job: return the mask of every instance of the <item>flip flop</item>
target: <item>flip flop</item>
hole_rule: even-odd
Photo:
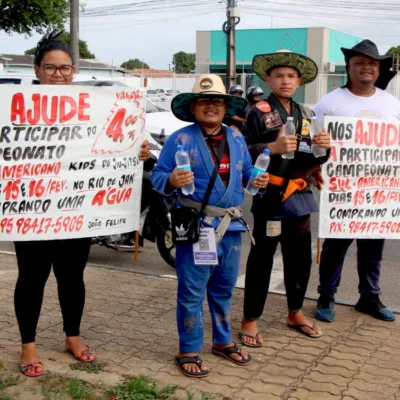
[[[248,353],[248,358],[244,359],[243,355],[242,355],[240,347],[239,347],[235,345],[220,349],[219,349],[212,347],[212,353],[215,355],[223,357],[237,365],[241,366],[245,366],[249,365],[252,359],[252,358]],[[231,357],[231,354],[237,354],[242,357],[242,360],[236,360]]]
[[[44,372],[43,369],[43,364],[40,362],[35,362],[37,363],[26,364],[22,364],[20,365],[20,369],[23,374],[28,377],[37,377],[42,376]],[[33,367],[35,372],[33,373],[29,373],[28,370],[31,367]],[[41,368],[41,372],[37,372],[37,368]]]
[[[91,363],[95,361],[96,361],[96,357],[94,353],[90,348],[91,347],[86,346],[86,349],[80,352],[74,353],[73,352],[71,348],[67,347],[66,346],[66,351],[74,356],[74,358],[83,363]],[[94,355],[94,358],[92,359],[87,358],[92,355]]]
[[[197,372],[192,372],[187,370],[183,368],[183,364],[195,364],[201,369],[202,362],[203,362],[199,356],[189,357],[183,357],[175,356],[175,361],[182,374],[188,377],[193,378],[204,378],[208,376],[209,375],[209,371],[208,370]]]
[[[316,331],[315,329],[316,323],[314,322],[312,326],[311,326],[307,324],[300,324],[294,325],[288,324],[288,327],[294,329],[308,337],[313,338],[319,338],[323,335],[321,331],[321,333],[310,334],[303,330],[302,328],[306,327],[312,330]]]
[[[241,343],[245,346],[255,348],[259,348],[263,347],[263,344],[259,343],[253,344],[248,343],[243,340],[243,337],[247,337],[255,339],[257,342],[257,338],[260,336],[261,336],[259,332],[257,332],[255,336],[253,336],[244,332],[239,332],[239,337],[241,341]]]

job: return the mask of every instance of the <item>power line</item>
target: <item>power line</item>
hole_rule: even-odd
[[[93,17],[117,15],[135,14],[152,11],[165,12],[173,12],[180,9],[187,10],[195,10],[201,7],[216,4],[215,0],[192,0],[188,5],[188,1],[178,0],[166,0],[162,1],[158,0],[151,0],[144,2],[100,7],[88,8],[82,16],[85,17]]]
[[[209,14],[210,10],[211,9],[207,9],[209,10],[198,13],[182,14],[164,18],[157,18],[145,21],[144,22],[142,18],[140,21],[124,21],[105,23],[93,24],[89,25],[87,24],[83,25],[84,29],[91,32],[94,31],[101,31],[105,28],[93,29],[89,29],[93,26],[101,26],[106,25],[111,28],[115,30],[122,28],[152,24],[162,22],[169,22],[178,20],[182,18],[190,18],[198,16],[205,15]],[[214,9],[217,11],[222,10],[221,8],[219,9]]]
[[[398,24],[398,20],[400,15],[396,16],[395,15],[389,16],[383,15],[378,17],[376,13],[372,14],[359,13],[356,15],[350,13],[344,12],[340,14],[338,13],[333,17],[331,13],[323,12],[324,11],[319,12],[315,10],[312,12],[303,8],[298,8],[284,9],[280,7],[265,7],[246,5],[241,7],[242,10],[248,11],[248,10],[257,12],[258,15],[279,16],[287,16],[286,18],[293,19],[293,15],[299,16],[297,15],[305,16],[309,19],[319,19],[317,20],[325,19],[331,21],[338,18],[342,20],[351,20],[363,23],[369,23],[373,22],[378,23],[385,23]]]

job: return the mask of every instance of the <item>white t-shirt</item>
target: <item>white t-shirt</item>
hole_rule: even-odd
[[[338,88],[325,96],[314,106],[314,111],[319,122],[323,123],[324,115],[363,118],[369,119],[392,120],[400,120],[400,102],[395,97],[376,87],[375,95],[368,97],[357,96],[352,93],[346,88]]]

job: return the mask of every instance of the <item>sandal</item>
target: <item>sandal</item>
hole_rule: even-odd
[[[247,337],[257,340],[258,337],[261,336],[259,332],[257,332],[255,336],[248,334],[244,332],[239,332],[239,337],[241,341],[241,343],[245,346],[255,348],[259,348],[263,347],[263,344],[261,343],[252,344],[247,342],[243,340],[243,337]]]
[[[201,369],[202,362],[201,358],[197,355],[198,356],[190,357],[183,357],[175,356],[175,361],[178,367],[182,373],[184,375],[191,378],[204,378],[208,376],[210,371],[206,370],[202,370],[199,372],[192,372],[187,370],[183,368],[183,364],[195,364]]]
[[[74,353],[73,352],[71,348],[67,347],[66,346],[66,351],[74,356],[74,358],[83,363],[91,363],[97,360],[94,352],[89,348],[91,347],[86,346],[86,349],[80,352]],[[95,358],[91,359],[88,357],[90,356],[93,355],[94,357]]]
[[[311,326],[307,324],[300,324],[294,325],[288,324],[289,327],[296,330],[306,336],[312,338],[319,338],[322,336],[322,332],[320,333],[311,334],[303,330],[304,327],[308,328],[316,332],[315,327],[316,327],[316,323],[314,322],[312,326]]]
[[[20,365],[20,369],[23,374],[28,377],[37,377],[43,375],[43,364],[40,362],[35,362],[37,363],[26,364],[22,364]],[[30,367],[33,367],[35,372],[33,373],[29,373],[28,371]],[[37,368],[41,368],[41,371],[37,372]]]
[[[240,347],[236,346],[236,344],[233,345],[225,348],[219,349],[212,347],[212,353],[215,355],[223,357],[239,366],[246,366],[251,363],[252,358],[249,354],[247,359],[244,359],[243,355],[242,355]],[[231,354],[237,354],[242,357],[242,360],[236,360],[231,357]]]

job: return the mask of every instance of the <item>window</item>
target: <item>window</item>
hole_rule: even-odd
[[[21,79],[11,78],[1,78],[0,80],[0,84],[21,84]]]

